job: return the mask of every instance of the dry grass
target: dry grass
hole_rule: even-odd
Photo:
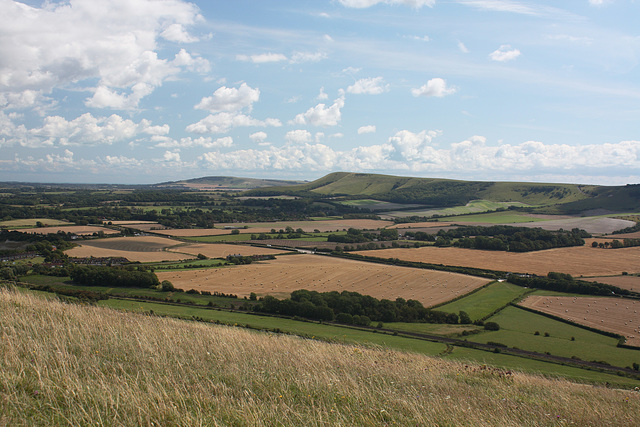
[[[523,306],[564,318],[568,320],[594,328],[619,334],[627,338],[626,344],[640,347],[640,302],[633,300],[614,298],[590,297],[563,297],[532,295],[521,302]]]
[[[429,358],[425,356],[381,349],[331,344],[291,337],[113,311],[108,309],[66,304],[0,289],[0,410],[0,425],[240,425],[254,426],[389,425],[447,425],[466,426],[557,425],[606,426],[640,424],[640,400],[637,392],[601,388]]]
[[[586,239],[586,245],[579,247],[562,248],[523,253],[502,252],[455,248],[424,247],[416,249],[389,249],[373,251],[354,252],[382,258],[398,258],[404,260],[506,271],[544,275],[551,271],[567,273],[576,276],[595,276],[618,275],[625,271],[630,273],[638,271],[638,259],[640,259],[640,247],[635,247],[610,250],[591,248],[592,239]]]
[[[447,301],[471,291],[487,283],[486,279],[446,272],[393,266],[355,261],[316,255],[299,255],[281,256],[275,260],[261,262],[243,266],[215,269],[157,272],[159,280],[170,280],[177,288],[215,291],[235,294],[242,297],[254,292],[259,295],[272,295],[286,298],[293,290],[304,289],[322,292],[347,290],[376,297],[394,300],[398,297],[419,300],[426,306],[430,306]]]

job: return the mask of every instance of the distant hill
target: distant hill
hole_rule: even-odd
[[[519,202],[534,206],[553,206],[558,213],[578,213],[586,210],[603,209],[618,211],[640,209],[640,185],[614,186],[602,186],[571,184],[465,181],[443,179],[421,178],[361,173],[336,172],[332,173],[314,181],[290,186],[280,186],[276,188],[262,188],[249,191],[247,195],[296,195],[316,198],[341,197],[352,199],[359,198],[370,198],[389,202],[418,204],[432,206],[455,206],[464,205],[473,200],[486,200],[498,202]]]
[[[268,187],[290,186],[299,184],[303,181],[265,179],[244,178],[221,176],[212,176],[179,181],[161,183],[153,185],[153,187],[160,188],[172,188],[202,190],[245,190]]]

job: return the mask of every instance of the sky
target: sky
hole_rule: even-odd
[[[0,181],[80,183],[146,184],[210,176],[228,176],[312,180],[331,172],[342,171],[467,180],[546,182],[616,185],[640,183],[640,0],[207,0],[188,1],[176,0],[0,0]]]

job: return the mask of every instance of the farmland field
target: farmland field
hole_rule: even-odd
[[[475,200],[468,203],[464,206],[458,206],[446,208],[408,210],[394,211],[389,211],[381,213],[380,216],[391,218],[401,218],[411,216],[416,216],[431,217],[437,215],[442,216],[463,215],[467,214],[491,211],[501,208],[506,208],[510,206],[526,206],[528,205],[518,202],[496,202],[484,200]]]
[[[505,271],[545,275],[552,271],[566,273],[576,276],[595,276],[618,275],[625,271],[631,274],[634,267],[640,269],[638,262],[640,258],[640,247],[634,247],[611,250],[603,250],[591,248],[591,240],[586,238],[586,245],[578,247],[560,248],[524,253],[502,252],[467,249],[448,247],[444,248],[428,247],[405,249],[385,249],[373,251],[364,251],[354,252],[367,256],[373,256],[381,258],[398,258],[403,260]]]
[[[470,316],[473,321],[477,320],[489,315],[498,309],[502,308],[516,298],[523,295],[528,289],[514,285],[507,282],[496,282],[492,284],[458,300],[452,302],[438,307],[438,310],[457,314],[460,311],[464,311]]]
[[[558,297],[535,295],[531,295],[520,303],[523,306],[554,315],[587,326],[619,334],[627,337],[627,345],[640,346],[640,301],[617,298],[589,297]]]
[[[306,289],[321,292],[348,290],[380,298],[395,299],[399,297],[421,301],[426,306],[434,305],[465,294],[487,283],[486,279],[452,273],[368,263],[316,255],[301,255],[282,256],[277,259],[248,265],[209,270],[195,270],[176,272],[161,272],[157,274],[160,280],[170,280],[177,288],[213,291],[235,294],[242,297],[254,292],[259,295],[271,295],[279,297],[287,297],[293,290]]]
[[[177,246],[167,249],[170,252],[185,253],[197,256],[198,254],[202,254],[210,258],[223,258],[229,255],[240,255],[244,256],[257,255],[272,255],[281,254],[286,251],[272,249],[260,247],[256,247],[247,245],[219,244],[190,244]]]
[[[66,254],[72,257],[124,257],[131,261],[150,262],[169,260],[177,260],[193,258],[196,256],[181,253],[167,252],[165,249],[172,246],[176,246],[177,242],[167,238],[148,236],[142,237],[125,237],[83,241],[81,246],[67,250]]]
[[[154,226],[152,225],[154,225],[158,226],[159,224],[155,221],[132,220],[123,220],[119,221],[115,220],[117,221],[107,221],[105,222],[109,222],[113,225],[144,225],[142,224]]]
[[[119,234],[120,231],[110,229],[98,226],[79,226],[72,225],[68,226],[43,227],[37,228],[31,228],[27,230],[20,230],[27,233],[40,234],[44,234],[57,233],[58,231],[62,231],[66,233],[72,233],[78,235],[91,235],[95,233],[103,232],[105,234]]]
[[[583,280],[596,282],[608,284],[632,291],[636,292],[640,292],[640,276],[634,275],[622,275],[618,276],[614,276],[594,277],[584,278]]]
[[[488,320],[496,322],[501,326],[500,331],[484,332],[469,338],[470,341],[486,343],[490,341],[497,342],[513,347],[539,352],[548,352],[554,355],[566,357],[575,356],[588,361],[604,361],[612,365],[624,367],[640,362],[640,351],[632,349],[617,348],[617,338],[610,337],[534,313],[523,310],[516,307],[508,307]]]
[[[37,222],[41,222],[44,226],[56,226],[73,225],[73,223],[66,221],[44,218],[34,218],[30,219],[17,219],[4,221],[0,221],[0,227],[15,228],[32,227],[36,227]]]

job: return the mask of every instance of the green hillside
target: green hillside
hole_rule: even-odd
[[[154,187],[171,188],[184,188],[186,189],[204,186],[217,188],[222,190],[229,189],[250,189],[266,187],[291,186],[299,183],[299,181],[266,179],[246,178],[219,176],[212,176],[179,181],[165,182],[154,185]]]

